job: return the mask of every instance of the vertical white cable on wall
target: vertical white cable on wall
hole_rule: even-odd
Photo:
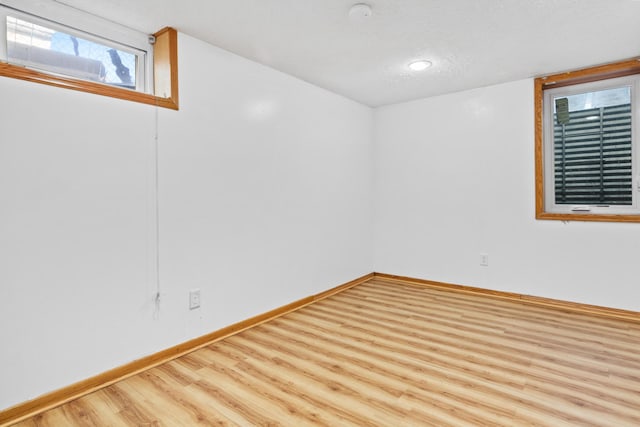
[[[154,107],[154,132],[152,146],[152,155],[153,183],[152,187],[153,195],[153,242],[153,268],[155,287],[155,291],[153,299],[154,303],[154,318],[158,318],[160,310],[161,294],[160,271],[160,243],[159,200],[159,107]]]

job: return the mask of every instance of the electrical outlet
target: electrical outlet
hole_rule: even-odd
[[[486,253],[481,253],[480,256],[480,265],[485,267],[489,266],[489,255]]]
[[[189,306],[190,310],[196,309],[200,307],[201,300],[200,289],[194,289],[189,291]]]

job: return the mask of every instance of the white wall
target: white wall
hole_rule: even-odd
[[[375,113],[375,270],[381,272],[632,310],[640,310],[640,289],[638,285],[637,253],[640,248],[640,226],[636,224],[536,221],[534,217],[533,81],[526,80],[379,108]],[[489,253],[489,267],[480,267],[481,252]]]
[[[192,338],[372,272],[371,246],[372,212],[372,114],[371,109],[180,34],[179,55],[181,108],[178,112],[0,77],[0,303],[0,408],[5,408]],[[154,136],[157,128],[159,149],[160,306],[155,307],[155,200]],[[201,288],[202,309],[188,311],[188,290]]]

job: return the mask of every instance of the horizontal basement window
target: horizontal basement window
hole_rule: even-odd
[[[52,23],[41,25],[33,19],[27,20],[7,14],[6,19],[7,61],[12,64],[22,65],[54,74],[102,83],[138,91],[145,92],[145,69],[147,53],[151,51],[151,44],[147,50],[136,50],[104,40],[93,41],[86,35],[68,28],[63,29]]]
[[[0,4],[0,75],[26,80],[174,109],[178,109],[177,72],[177,34],[174,29],[167,28],[153,35],[146,35],[87,14],[78,18],[78,10],[59,5],[44,11],[71,21],[81,21],[87,26],[87,21],[111,36],[118,36],[117,40],[78,29],[66,23],[60,23],[32,13]],[[20,5],[28,6],[33,2],[27,1]]]

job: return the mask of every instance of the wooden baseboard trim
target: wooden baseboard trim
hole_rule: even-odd
[[[492,290],[469,286],[453,284],[409,277],[375,272],[373,277],[381,279],[385,279],[395,283],[405,283],[449,290],[450,291],[477,294],[490,297],[515,301],[541,306],[550,307],[566,311],[612,318],[640,323],[640,312],[628,310],[599,306],[541,297],[527,295],[503,291]]]
[[[172,360],[217,341],[286,314],[365,282],[375,276],[373,272],[356,279],[315,295],[303,298],[291,303],[231,325],[221,329],[142,358],[73,384],[43,395],[32,400],[11,407],[0,412],[0,427],[8,426],[88,394],[149,369]]]

